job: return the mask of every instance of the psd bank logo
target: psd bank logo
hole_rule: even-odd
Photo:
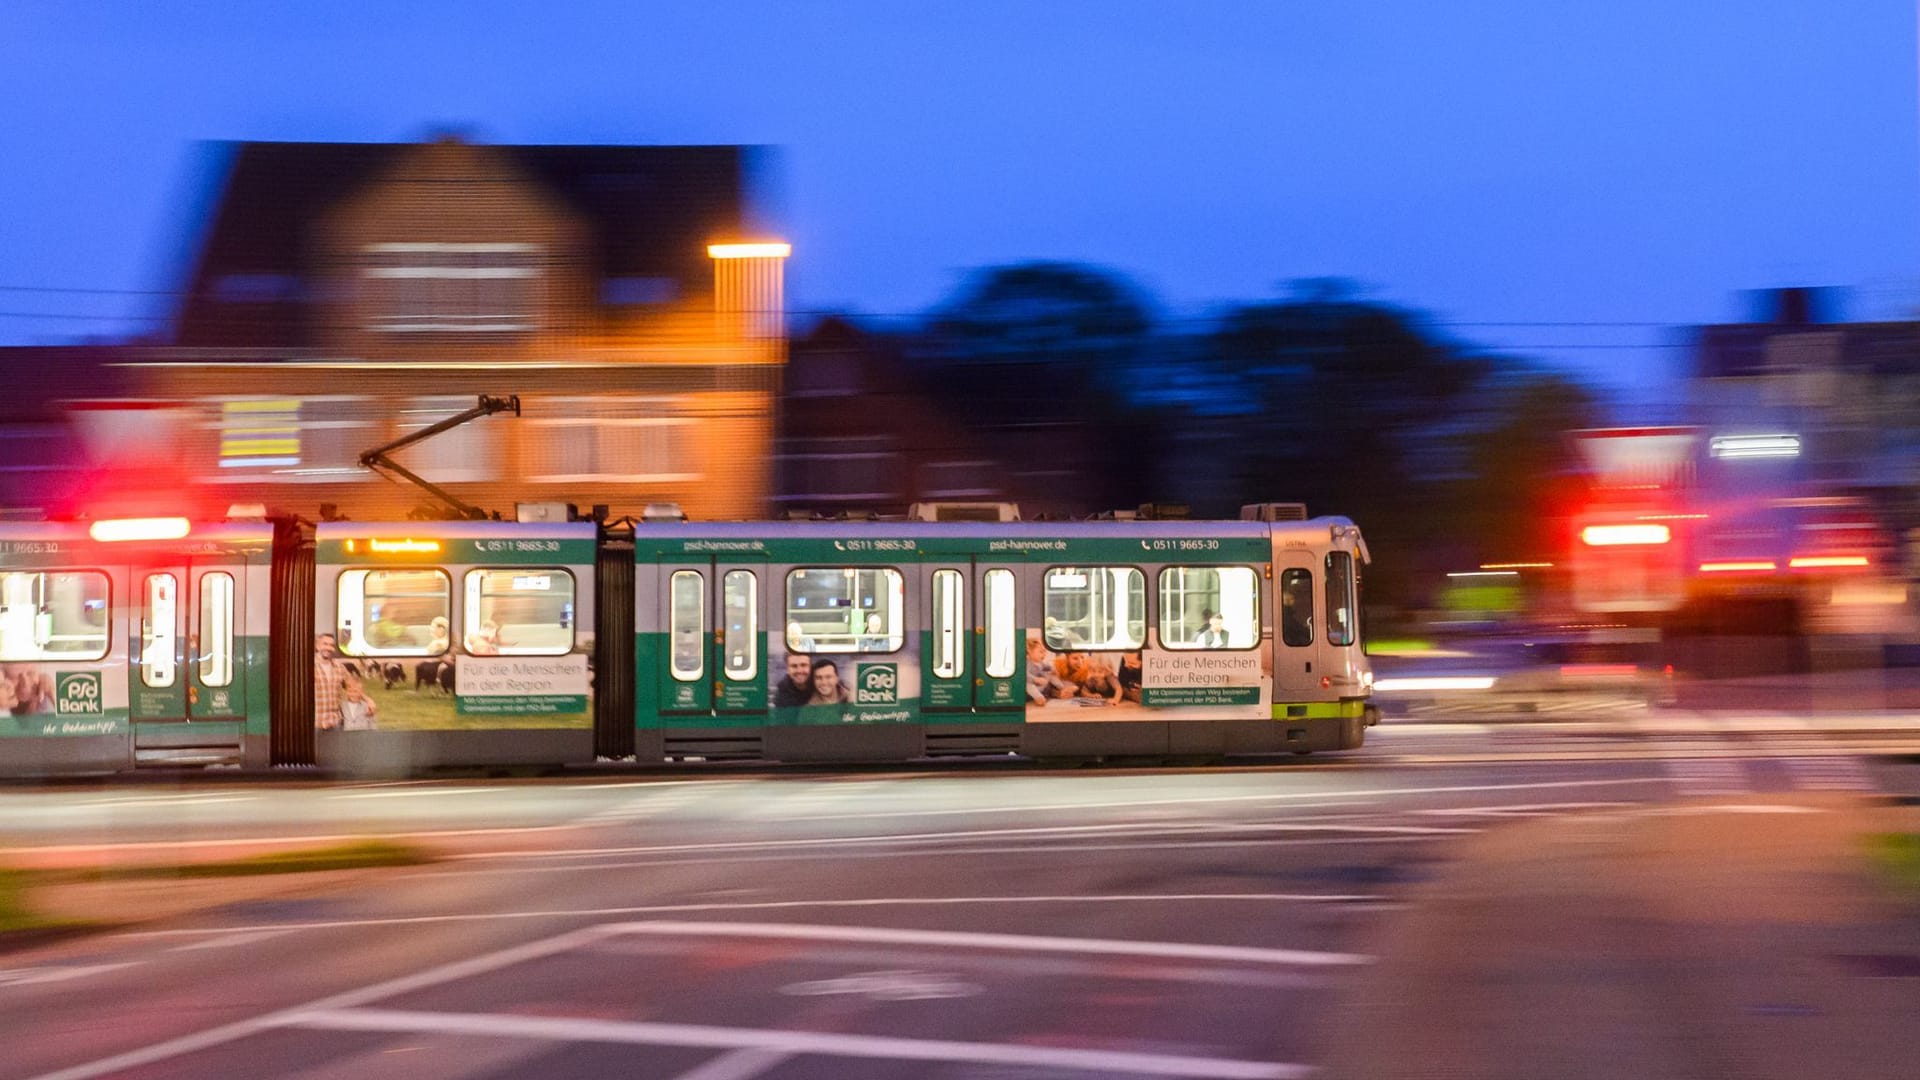
[[[75,672],[71,673],[60,673],[57,677],[55,699],[55,710],[57,715],[65,716],[86,715],[101,715],[103,711],[101,688],[101,675],[97,672]]]
[[[859,665],[856,692],[856,704],[895,704],[898,700],[898,684],[897,665],[893,663],[869,663]]]

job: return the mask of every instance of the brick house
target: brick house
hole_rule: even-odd
[[[224,181],[186,280],[168,344],[131,348],[112,392],[74,395],[98,417],[139,416],[147,445],[170,444],[194,509],[213,514],[235,502],[259,502],[311,516],[324,503],[358,519],[402,516],[427,500],[358,466],[359,454],[473,405],[478,394],[520,396],[522,416],[484,418],[399,452],[395,459],[465,501],[510,515],[515,502],[607,503],[616,516],[672,500],[700,519],[752,518],[764,514],[772,491],[771,443],[786,346],[781,318],[784,246],[710,252],[710,245],[760,238],[752,192],[762,155],[748,147],[492,146],[448,138],[417,144],[244,143],[231,146]]]

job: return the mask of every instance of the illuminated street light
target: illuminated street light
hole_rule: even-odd
[[[757,242],[753,243],[724,243],[710,244],[707,249],[710,258],[719,259],[785,258],[791,255],[791,245],[783,242]]]
[[[1736,435],[1714,436],[1709,441],[1710,456],[1722,459],[1776,458],[1797,458],[1801,452],[1801,441],[1799,436],[1794,434],[1763,434],[1759,435]]]

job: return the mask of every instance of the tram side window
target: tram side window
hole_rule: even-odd
[[[1144,573],[1133,567],[1108,566],[1100,567],[1057,567],[1049,569],[1044,580],[1044,637],[1047,647],[1055,651],[1078,650],[1105,651],[1138,649],[1144,645],[1146,613]]]
[[[199,579],[199,612],[197,646],[199,683],[210,688],[230,686],[233,680],[234,662],[233,654],[234,582],[232,575],[222,572],[209,572]]]
[[[1352,645],[1356,638],[1355,576],[1352,555],[1347,552],[1336,551],[1328,554],[1325,560],[1326,584],[1327,640],[1329,644],[1340,646]]]
[[[1280,592],[1281,605],[1280,618],[1283,644],[1292,647],[1304,647],[1313,645],[1314,635],[1312,623],[1313,589],[1312,573],[1308,570],[1295,568],[1283,571]]]
[[[959,570],[941,569],[935,571],[932,578],[933,650],[933,673],[936,678],[949,679],[962,677],[965,670],[965,637],[966,633],[964,577]]]
[[[1159,579],[1159,634],[1161,647],[1173,649],[1221,648],[1244,649],[1256,647],[1260,638],[1260,603],[1258,574],[1250,567],[1175,567],[1162,569]]]
[[[735,681],[748,681],[757,677],[757,644],[759,637],[757,622],[757,579],[753,571],[733,570],[725,574],[723,580],[723,648],[726,678]]]
[[[1018,650],[1016,643],[1017,632],[1015,579],[1012,571],[1004,569],[991,569],[985,575],[986,654],[985,673],[990,678],[1009,678],[1015,674]]]
[[[564,655],[572,650],[575,640],[575,583],[571,572],[560,569],[494,568],[470,570],[465,576],[465,601],[463,617],[463,646],[472,655]]]
[[[449,641],[451,581],[445,571],[438,569],[353,569],[342,572],[337,587],[336,643],[342,654],[362,656],[437,656],[447,651]]]
[[[903,645],[905,633],[905,582],[899,570],[886,567],[802,568],[788,573],[786,588],[787,640],[789,651],[809,653],[875,653],[896,651]]]
[[[685,682],[697,681],[703,677],[704,669],[706,622],[703,575],[697,571],[675,571],[670,578],[669,599],[670,672],[675,680]]]
[[[108,654],[108,577],[98,571],[0,571],[0,661],[70,660],[85,661],[102,659]]]
[[[175,628],[177,624],[177,581],[172,574],[152,574],[144,579],[140,626],[141,647],[139,663],[142,684],[152,688],[172,687],[176,681],[175,658]]]

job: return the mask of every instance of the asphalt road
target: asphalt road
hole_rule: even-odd
[[[459,841],[457,859],[391,872],[324,896],[228,906],[187,919],[0,958],[0,1010],[9,1032],[0,1077],[476,1077],[847,1078],[1284,1077],[1306,1075],[1321,1061],[1343,985],[1368,964],[1379,929],[1462,838],[1523,818],[1705,797],[1787,791],[1920,793],[1920,732],[1894,719],[1823,728],[1776,715],[1735,718],[1675,714],[1620,724],[1387,724],[1363,752],[1266,765],[1056,772],[983,768],[342,785],[193,782],[0,788],[0,846],[35,850],[231,838],[426,832]]]

